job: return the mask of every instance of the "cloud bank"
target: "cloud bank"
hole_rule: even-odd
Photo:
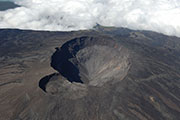
[[[0,28],[14,28],[27,29],[40,30],[61,31],[65,31],[85,29],[89,29],[96,25],[97,23],[106,26],[126,27],[131,29],[146,30],[150,30],[170,35],[180,36],[180,0],[15,0],[16,4],[20,5],[21,7],[4,11],[0,11]]]

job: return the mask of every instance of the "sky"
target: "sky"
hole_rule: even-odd
[[[150,30],[169,35],[174,35],[180,37],[180,0],[14,0],[16,4],[20,5],[21,7],[4,11],[0,11],[0,28],[12,28],[27,29],[38,30],[61,31],[68,31],[75,30],[90,29],[94,27],[97,23],[104,26],[124,27],[137,30]]]

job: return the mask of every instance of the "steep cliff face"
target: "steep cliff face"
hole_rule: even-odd
[[[0,118],[9,120],[13,119],[22,120],[72,120],[121,120],[178,120],[180,111],[180,52],[180,39],[175,37],[171,37],[156,33],[144,31],[136,31],[120,28],[99,28],[94,31],[82,31],[66,33],[56,32],[41,32],[29,31],[7,30],[0,30],[0,40],[1,44],[0,49],[5,51],[0,53],[2,56],[0,66],[1,75],[0,94]],[[8,50],[8,52],[4,50],[7,46],[11,46]]]

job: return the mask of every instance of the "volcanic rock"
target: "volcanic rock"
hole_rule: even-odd
[[[164,35],[149,31],[135,31],[123,28],[108,28],[100,26],[94,30],[70,32],[48,32],[12,30],[4,29],[0,30],[0,117],[3,120],[122,120],[178,120],[180,111],[180,38]]]

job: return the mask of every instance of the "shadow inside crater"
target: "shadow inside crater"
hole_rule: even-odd
[[[87,38],[82,38],[79,44],[75,45],[74,44],[76,43],[76,39],[74,39],[65,43],[61,48],[56,48],[56,52],[52,55],[51,60],[51,66],[56,70],[63,76],[69,80],[70,82],[74,82],[83,83],[83,80],[82,82],[80,75],[79,77],[80,71],[79,73],[78,65],[77,61],[74,56],[75,56],[77,52],[81,49],[82,44],[84,44],[84,39],[86,39]],[[70,46],[71,45],[73,46]],[[72,49],[69,49],[70,48]]]
[[[80,49],[79,46],[75,46],[71,52],[69,49],[69,43],[74,42],[75,40],[74,38],[74,40],[66,42],[61,48],[56,48],[56,49],[55,53],[51,56],[51,67],[58,71],[60,73],[56,73],[43,77],[39,82],[39,86],[43,91],[47,92],[46,90],[46,86],[47,84],[53,76],[60,74],[68,80],[68,81],[73,82],[83,83],[83,82],[80,77],[79,74],[80,73],[78,68],[77,65],[78,64],[74,64],[76,63],[71,61],[73,61],[72,59],[79,49]]]
[[[81,81],[79,74],[80,73],[77,67],[70,61],[69,60],[71,57],[70,53],[67,51],[64,50],[60,52],[58,51],[56,51],[53,55],[51,59],[51,66],[56,70],[63,76],[69,80],[71,82],[76,82],[83,83],[83,81]]]
[[[53,74],[43,77],[39,82],[39,86],[42,90],[46,92],[46,86],[49,81],[53,76],[59,74],[57,73],[53,73]]]

